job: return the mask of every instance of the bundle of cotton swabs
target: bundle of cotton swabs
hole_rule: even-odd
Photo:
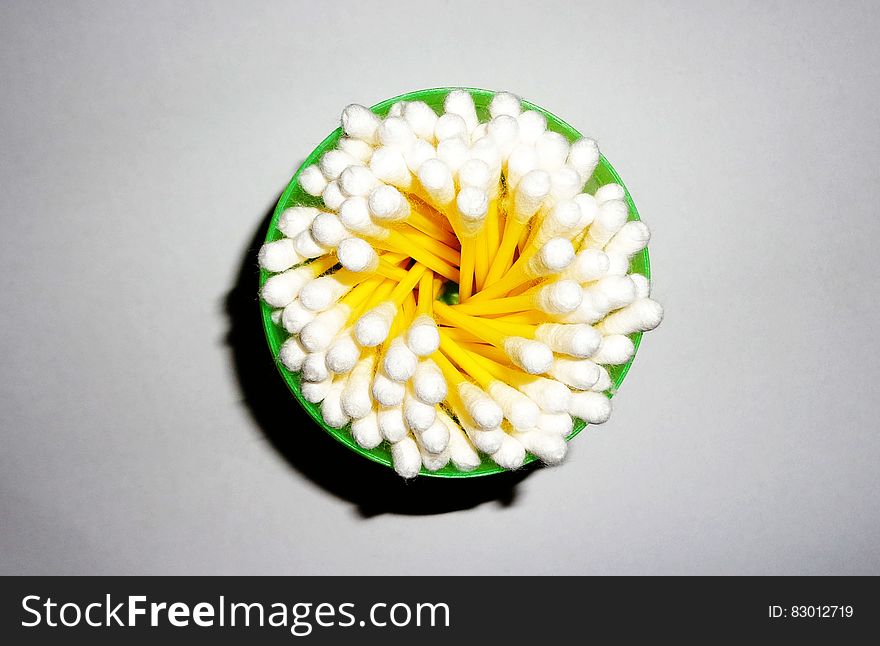
[[[629,271],[631,257],[648,245],[649,231],[642,221],[629,221],[624,189],[618,184],[601,185],[593,196],[582,191],[600,160],[596,142],[586,138],[573,142],[550,130],[542,113],[523,109],[518,96],[496,93],[489,106],[490,121],[480,122],[470,93],[457,89],[447,95],[442,116],[421,101],[395,103],[384,120],[361,105],[348,105],[341,115],[343,135],[337,146],[299,174],[302,190],[323,200],[323,208],[294,206],[283,211],[277,224],[284,237],[264,245],[258,256],[262,268],[273,273],[262,286],[261,297],[273,309],[273,320],[291,334],[278,353],[284,367],[301,375],[303,397],[320,405],[324,422],[336,429],[349,424],[354,441],[367,450],[388,441],[395,471],[406,479],[450,464],[464,472],[479,467],[484,453],[504,469],[518,469],[529,452],[550,465],[563,460],[575,417],[594,424],[607,421],[612,407],[607,393],[612,384],[607,367],[627,362],[635,351],[630,335],[657,327],[663,308],[651,298],[648,279]],[[450,306],[438,297],[449,290],[448,282],[458,284],[459,303]]]

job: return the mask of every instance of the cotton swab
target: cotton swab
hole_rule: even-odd
[[[586,138],[571,142],[548,127],[546,116],[537,110],[524,110],[518,96],[498,92],[488,106],[490,120],[480,123],[471,94],[462,90],[448,93],[441,114],[422,101],[397,101],[384,119],[354,103],[342,113],[343,138],[297,176],[302,191],[323,201],[323,207],[297,206],[284,210],[276,223],[284,238],[266,243],[257,254],[260,267],[271,274],[261,287],[261,297],[272,309],[271,320],[293,335],[279,347],[278,360],[285,369],[300,373],[302,397],[321,406],[322,417],[333,429],[350,425],[354,441],[368,451],[387,441],[395,470],[405,478],[446,468],[469,471],[481,465],[480,451],[503,468],[516,469],[524,463],[527,451],[549,465],[563,461],[575,416],[595,424],[608,420],[613,382],[606,366],[624,364],[634,353],[633,333],[653,329],[663,317],[662,307],[650,298],[650,283],[644,276],[629,273],[631,258],[646,247],[651,233],[641,221],[629,221],[626,191],[618,184],[605,184],[592,195],[581,192],[602,159],[596,142]],[[438,297],[446,281],[459,282],[457,305],[448,305]]]
[[[486,285],[490,285],[499,279],[509,268],[512,263],[513,254],[520,236],[525,229],[529,221],[535,214],[550,191],[550,178],[546,171],[540,170],[533,170],[523,177],[514,191],[513,208],[506,222],[506,226],[500,247],[489,270],[486,280]]]
[[[493,328],[483,325],[478,318],[465,315],[439,301],[435,306],[435,311],[444,320],[463,329],[505,352],[512,362],[524,371],[530,374],[541,374],[547,371],[552,363],[552,353],[548,347],[542,343],[523,337],[507,335]]]

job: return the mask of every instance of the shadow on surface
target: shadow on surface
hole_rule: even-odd
[[[261,221],[244,255],[236,281],[226,298],[226,310],[230,325],[226,341],[232,353],[232,359],[245,404],[267,438],[292,467],[316,484],[339,498],[353,503],[362,517],[370,517],[386,513],[417,515],[438,514],[471,508],[486,502],[495,501],[506,508],[516,501],[516,486],[536,469],[534,464],[516,472],[474,478],[444,479],[419,476],[411,482],[404,481],[389,468],[363,458],[339,443],[317,426],[295,400],[278,373],[266,344],[257,297],[258,271],[256,254],[265,236],[274,208],[274,203]]]

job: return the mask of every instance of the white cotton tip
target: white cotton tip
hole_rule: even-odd
[[[562,168],[568,156],[570,146],[568,140],[561,134],[551,131],[544,131],[535,142],[535,147],[538,158],[539,167],[549,172],[552,172]]]
[[[650,297],[651,289],[649,280],[643,275],[634,273],[629,275],[636,287],[636,300]]]
[[[398,101],[391,105],[388,112],[387,117],[403,117],[406,106],[408,102],[404,101]]]
[[[614,236],[609,241],[605,246],[606,253],[611,254],[620,254],[629,258],[646,247],[650,239],[650,230],[643,221],[627,221]]]
[[[327,184],[327,180],[317,165],[312,165],[302,170],[300,174],[298,180],[300,186],[306,193],[312,196],[319,197],[324,190]]]
[[[593,361],[585,359],[571,359],[563,357],[556,358],[549,372],[549,374],[558,380],[577,390],[589,390],[597,381],[600,375],[598,367]]]
[[[325,355],[322,351],[317,353],[311,353],[306,356],[301,367],[301,379],[305,382],[319,382],[324,381],[330,378],[330,374],[326,364]]]
[[[488,124],[481,122],[471,131],[470,136],[470,143],[473,144],[487,136],[488,136]]]
[[[620,365],[626,363],[633,355],[635,351],[634,344],[628,336],[619,335],[610,335],[603,337],[599,347],[596,352],[592,355],[591,360],[598,364],[609,365]]]
[[[344,170],[337,180],[341,191],[349,197],[360,196],[367,196],[380,182],[372,172],[367,168],[363,166],[350,166]]]
[[[400,476],[407,479],[415,478],[418,475],[422,465],[419,449],[415,441],[412,437],[405,437],[401,440],[393,444],[391,448],[392,461],[395,472]]]
[[[451,114],[445,114],[439,117],[435,125],[434,137],[438,142],[452,138],[469,139],[469,131],[465,122],[459,115]]]
[[[455,198],[455,187],[450,169],[444,162],[434,157],[424,162],[418,170],[418,179],[431,199],[438,207],[447,205]]]
[[[593,223],[598,214],[598,205],[594,197],[586,193],[580,193],[572,199],[578,206],[581,212],[581,218],[578,225],[579,230],[585,229]]]
[[[547,240],[537,253],[529,259],[526,268],[527,274],[531,277],[539,277],[548,276],[562,271],[570,265],[575,259],[575,252],[572,244],[567,238],[558,237]],[[578,296],[578,304],[581,297]]]
[[[361,105],[356,104],[352,104],[343,109],[341,120],[343,130],[350,137],[362,140],[372,145],[378,144],[378,130],[381,123],[381,119],[367,108]]]
[[[326,394],[321,406],[321,414],[324,421],[332,428],[341,428],[348,424],[350,419],[346,413],[342,410],[341,403],[341,395],[346,382],[343,378],[333,381],[332,385]]]
[[[341,404],[344,412],[352,419],[360,419],[368,415],[373,407],[373,401],[371,391],[373,372],[375,361],[375,357],[371,354],[360,359],[350,373],[341,397]]]
[[[346,199],[345,195],[341,190],[337,182],[335,180],[328,183],[321,196],[325,206],[332,211],[336,211]]]
[[[351,312],[351,308],[344,304],[338,304],[333,307],[320,313],[300,331],[300,339],[304,347],[310,352],[324,351],[344,327]]]
[[[563,167],[556,170],[551,173],[551,185],[550,198],[557,202],[569,200],[579,194],[583,186],[580,176],[577,172],[567,167]]]
[[[467,382],[458,383],[458,393],[468,413],[480,430],[492,430],[499,427],[503,419],[503,412],[499,405],[486,393],[476,385]]]
[[[439,334],[436,323],[433,318],[425,314],[421,314],[415,319],[407,332],[407,336],[406,341],[409,348],[414,354],[420,357],[424,357],[429,356],[438,350],[440,341]]]
[[[405,158],[401,151],[395,148],[383,147],[376,150],[371,158],[369,167],[372,173],[381,181],[404,190],[409,189],[412,184],[412,174],[409,169]]]
[[[421,440],[421,436],[417,436],[417,443],[419,447],[423,467],[430,472],[435,472],[444,467],[450,462],[450,453],[447,449],[435,454],[433,454],[427,451]]]
[[[536,377],[528,381],[524,381],[517,386],[519,390],[537,404],[542,411],[552,413],[564,412],[568,410],[571,391],[566,385],[558,381],[541,377]]]
[[[315,218],[319,213],[319,209],[312,207],[294,206],[286,209],[281,213],[277,224],[278,228],[286,238],[294,238],[300,233],[308,229]]]
[[[504,469],[513,470],[520,468],[523,464],[526,456],[525,447],[517,440],[509,435],[505,434],[500,448],[489,457]]]
[[[413,145],[416,140],[416,135],[405,119],[398,117],[389,117],[384,120],[380,126],[378,132],[379,140],[382,146],[397,148],[403,152],[409,149]]]
[[[414,101],[405,103],[401,115],[406,121],[416,136],[428,141],[432,141],[434,137],[435,127],[438,120],[438,116],[430,106],[422,101]]]
[[[571,416],[568,412],[562,412],[552,413],[542,412],[538,422],[537,426],[542,432],[552,434],[564,438],[568,437],[573,429],[573,420]]]
[[[364,164],[368,163],[374,150],[373,146],[363,140],[347,137],[342,137],[337,145],[338,148]]]
[[[401,337],[395,337],[388,346],[383,361],[383,369],[386,375],[392,380],[403,383],[409,380],[415,372],[418,364],[418,359]]]
[[[517,432],[513,434],[513,437],[522,444],[526,451],[534,455],[547,465],[552,466],[560,464],[566,455],[568,446],[564,438],[552,433],[545,433],[538,430],[532,430],[523,432]]]
[[[419,363],[412,377],[412,386],[416,397],[421,401],[427,404],[434,405],[438,404],[446,398],[448,388],[446,380],[442,372],[436,364],[430,359],[425,359]]]
[[[519,391],[505,383],[497,380],[489,384],[487,392],[501,408],[505,417],[515,429],[528,429],[534,427],[538,420],[540,409],[534,401]]]
[[[622,227],[626,223],[628,216],[628,205],[621,200],[610,200],[599,206],[596,218],[590,226],[585,243],[588,247],[603,248]]]
[[[500,115],[495,117],[486,125],[487,129],[487,133],[498,147],[502,159],[507,159],[519,142],[519,126],[516,117],[508,115]]]
[[[612,387],[613,383],[611,379],[610,374],[606,368],[600,365],[599,366],[600,376],[596,383],[590,389],[591,391],[601,393],[608,391]]]
[[[506,434],[500,427],[487,430],[483,430],[468,418],[461,418],[460,416],[459,421],[467,436],[477,450],[490,455],[495,452],[500,448]]]
[[[269,277],[261,289],[261,298],[270,306],[276,308],[284,307],[297,298],[303,286],[307,284],[312,278],[312,272],[306,267],[286,271]]]
[[[384,341],[387,337],[397,312],[396,308],[392,302],[383,302],[369,310],[359,318],[355,325],[355,337],[360,344],[365,347],[375,347]]]
[[[456,200],[457,207],[463,234],[471,236],[475,235],[482,229],[488,210],[489,199],[487,194],[484,190],[472,187],[465,187],[460,190]]]
[[[337,250],[337,258],[344,268],[350,271],[358,273],[363,272],[371,272],[377,268],[379,261],[379,257],[373,247],[367,242],[360,238],[347,238],[339,243]]]
[[[504,342],[504,350],[513,363],[529,374],[535,375],[545,373],[551,367],[553,360],[553,353],[544,343],[521,337],[507,337]]]
[[[641,298],[609,315],[596,326],[604,334],[629,334],[640,331],[648,331],[657,327],[663,318],[663,308],[659,303],[649,298]]]
[[[607,275],[620,276],[624,276],[629,272],[630,262],[630,258],[625,255],[617,253],[606,253],[609,260],[609,265]]]
[[[615,183],[611,183],[599,187],[595,192],[594,196],[597,203],[600,204],[612,200],[619,200],[624,201],[626,196],[625,189],[619,184]]]
[[[636,297],[636,290],[635,285],[629,276],[607,276],[596,281],[591,289],[595,289],[601,292],[608,300],[608,307],[609,311],[621,308],[633,302]]]
[[[591,326],[583,324],[566,324],[546,323],[538,326],[535,332],[535,338],[545,344],[554,352],[580,358],[588,358],[598,349],[602,338],[600,333]]]
[[[347,238],[351,235],[334,213],[322,212],[316,216],[311,225],[310,230],[312,237],[316,243],[324,248],[331,249],[337,247],[341,241]]]
[[[543,114],[533,110],[528,110],[523,112],[517,117],[519,125],[519,138],[521,143],[529,145],[534,145],[547,128],[547,121]]]
[[[404,153],[405,162],[409,170],[413,175],[417,174],[418,170],[425,161],[436,157],[436,150],[433,145],[422,139],[417,139],[413,146],[409,150]]]
[[[612,408],[610,399],[605,395],[600,393],[586,391],[584,392],[574,392],[572,396],[570,412],[573,416],[579,418],[588,423],[597,424],[604,423],[610,416]]]
[[[349,372],[353,369],[360,357],[361,353],[361,349],[354,340],[351,330],[348,329],[336,337],[331,343],[326,352],[326,364],[331,371],[337,374],[344,374]]]
[[[283,308],[281,319],[281,323],[285,330],[292,334],[299,334],[305,326],[312,322],[316,316],[316,312],[305,308],[298,298]]]
[[[533,145],[518,145],[511,153],[507,160],[507,182],[509,191],[515,189],[518,184],[525,175],[538,168],[537,154]]]
[[[383,371],[378,370],[373,378],[372,389],[372,393],[375,400],[380,404],[384,406],[397,406],[403,403],[405,392],[405,384],[391,379],[385,375]]]
[[[535,239],[535,244],[544,244],[551,239],[558,237],[570,238],[580,232],[581,211],[577,203],[572,200],[558,201],[545,217],[541,224]]]
[[[594,286],[584,288],[582,293],[583,297],[581,304],[575,311],[560,316],[559,321],[564,323],[575,324],[593,324],[605,317],[610,309],[610,302],[605,294]]]
[[[382,238],[386,236],[385,229],[374,223],[371,218],[367,199],[362,196],[357,197],[349,197],[341,204],[338,210],[338,215],[341,222],[347,229],[356,233],[373,237]]]
[[[500,174],[502,159],[501,150],[494,140],[490,137],[486,137],[472,144],[469,151],[470,157],[482,160],[490,167],[490,171],[493,175]]]
[[[300,302],[305,309],[315,312],[322,312],[333,305],[350,290],[351,286],[339,281],[334,275],[327,275],[316,278],[304,285],[300,293]]]
[[[270,319],[274,325],[280,326],[282,322],[283,309],[274,309],[270,314]]]
[[[314,238],[309,228],[299,234],[292,240],[295,252],[304,259],[313,259],[325,255],[328,251],[328,249],[319,244]]]
[[[409,429],[416,433],[421,433],[427,430],[434,422],[436,418],[436,406],[423,403],[417,399],[411,389],[407,388],[404,398],[403,407],[404,418]]]
[[[488,190],[492,175],[488,164],[480,159],[471,158],[464,162],[458,170],[458,178],[459,184],[462,189],[470,187],[476,188],[484,191]]]
[[[293,372],[299,372],[308,353],[302,346],[296,337],[290,337],[280,346],[278,357],[284,367]]]
[[[597,249],[587,249],[577,253],[573,262],[561,275],[562,278],[568,279],[580,283],[592,282],[604,276],[608,273],[610,262],[608,256],[603,252]]]
[[[409,435],[409,430],[406,426],[401,405],[387,407],[380,407],[377,416],[380,431],[385,439],[392,444],[400,441]]]
[[[258,262],[260,267],[267,271],[275,273],[285,271],[294,265],[304,260],[296,251],[292,240],[283,237],[282,239],[264,244],[260,249],[258,253]]]
[[[600,156],[600,152],[597,144],[594,140],[587,138],[583,138],[573,143],[570,148],[567,160],[568,165],[574,169],[581,177],[582,184],[586,183],[592,175],[598,163]]]
[[[489,105],[489,112],[491,117],[495,118],[502,115],[510,116],[516,118],[522,112],[520,98],[512,93],[504,92],[499,92],[494,95]]]
[[[332,385],[332,379],[328,377],[326,380],[319,382],[314,382],[302,381],[300,390],[303,396],[308,402],[315,404],[322,402],[324,400]]]
[[[466,124],[468,132],[471,132],[479,123],[473,99],[468,91],[462,90],[453,90],[447,96],[444,102],[444,107],[446,114],[455,114],[461,117]]]
[[[376,447],[384,440],[380,431],[376,412],[371,410],[366,416],[352,421],[351,428],[352,436],[360,447],[367,449],[371,449]]]
[[[436,149],[437,158],[445,163],[452,173],[455,173],[468,158],[470,153],[469,145],[462,138],[448,138],[439,142]]]
[[[536,292],[535,299],[535,304],[540,310],[549,314],[564,314],[574,311],[580,306],[583,296],[582,290],[579,284],[570,280],[557,280],[546,285]]]
[[[361,162],[344,151],[336,149],[331,149],[322,156],[319,162],[319,167],[325,178],[329,181],[337,180],[346,168],[352,166],[361,165]]]
[[[450,431],[444,422],[436,417],[436,408],[434,420],[428,428],[418,434],[418,440],[422,445],[426,451],[432,454],[439,454],[446,451],[449,443],[450,435]]]
[[[391,185],[384,184],[373,189],[368,198],[368,208],[373,220],[380,224],[386,225],[406,220],[410,214],[410,204],[399,190]]]
[[[460,471],[471,471],[477,468],[482,463],[479,455],[462,429],[451,417],[442,410],[438,410],[437,416],[440,421],[445,424],[449,432],[449,441],[448,448],[450,459],[454,466]]]
[[[519,222],[527,222],[541,206],[544,199],[548,196],[550,188],[550,175],[544,170],[536,169],[524,175],[517,185],[514,194],[514,210],[513,215]]]

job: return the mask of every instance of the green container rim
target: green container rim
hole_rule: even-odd
[[[389,450],[386,442],[374,449],[364,449],[357,444],[351,435],[349,425],[337,430],[324,423],[319,406],[307,401],[301,393],[299,374],[287,370],[278,359],[279,347],[289,335],[271,320],[272,309],[260,300],[260,305],[265,335],[273,360],[287,386],[301,406],[322,429],[345,446],[366,458],[393,469]],[[299,167],[278,200],[264,240],[269,243],[282,237],[276,226],[281,212],[293,205],[322,206],[322,201],[303,192],[298,183],[298,178],[303,169],[317,162],[322,154],[335,146],[342,135],[342,128],[337,128],[314,149]],[[472,95],[480,117],[485,120],[489,102],[496,92],[477,88],[444,87],[414,91],[384,100],[370,108],[376,115],[385,116],[392,105],[400,101],[424,101],[436,109],[451,90],[464,89]],[[586,191],[592,193],[599,185],[616,182],[624,188],[629,211],[629,220],[639,220],[639,214],[629,191],[617,172],[604,156],[600,155],[599,163],[590,181],[586,186]],[[482,464],[473,471],[463,472],[450,465],[434,472],[422,468],[420,475],[441,478],[459,478],[478,477],[507,472],[484,455]],[[571,141],[582,137],[581,133],[566,122],[543,108],[523,99],[523,108],[540,112],[547,118],[548,128],[565,136]],[[632,365],[640,345],[642,333],[630,335],[636,350],[626,364],[609,369],[613,386],[606,392],[611,398],[617,392]],[[646,248],[631,259],[630,270],[641,273],[651,280],[649,253]],[[579,434],[587,425],[581,420],[575,419],[575,424],[567,442]],[[261,270],[259,280],[260,289],[271,274]],[[524,464],[530,464],[538,458],[528,455]]]

